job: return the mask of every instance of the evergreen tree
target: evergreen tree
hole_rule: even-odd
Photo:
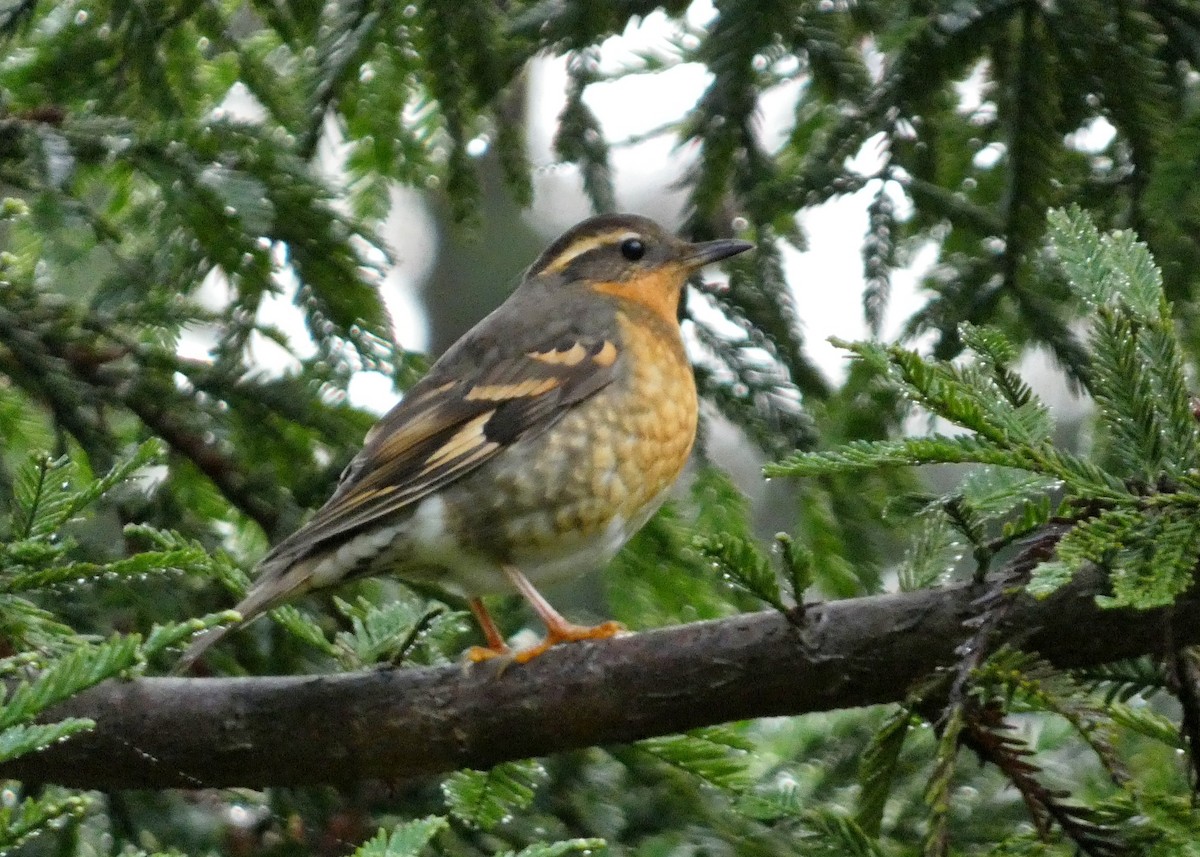
[[[1200,341],[1196,272],[1200,267],[1200,5],[1192,0],[765,0],[721,0],[703,29],[689,27],[686,4],[570,0],[202,3],[8,0],[0,11],[0,353],[0,653],[0,776],[23,772],[0,789],[0,851],[41,854],[557,855],[602,850],[623,854],[1200,855],[1200,818],[1193,801],[1200,756],[1200,682],[1194,585],[1200,549],[1200,422],[1192,394]],[[420,188],[459,236],[485,228],[490,176],[501,176],[510,206],[532,201],[524,109],[526,69],[543,54],[568,57],[569,86],[553,149],[577,170],[595,211],[615,208],[610,146],[587,93],[608,80],[699,62],[711,78],[683,119],[657,132],[693,149],[684,233],[698,240],[738,231],[759,249],[730,263],[730,287],[693,292],[697,377],[704,399],[755,446],[768,476],[789,481],[784,532],[769,546],[705,437],[688,488],[633,541],[605,574],[607,611],[634,629],[767,612],[801,649],[816,637],[813,598],[845,599],[843,616],[901,601],[857,599],[896,591],[968,605],[940,641],[955,657],[882,704],[862,707],[853,672],[839,674],[815,714],[724,723],[717,709],[692,715],[703,727],[521,760],[412,780],[321,788],[229,789],[202,765],[158,772],[188,791],[89,791],[61,785],[116,782],[122,765],[164,766],[150,748],[126,741],[127,755],[66,776],[52,760],[97,729],[97,719],[60,708],[94,686],[150,688],[192,633],[223,623],[256,558],[325,499],[374,418],[346,401],[355,372],[381,372],[402,392],[427,362],[395,345],[377,286],[391,258],[378,232],[393,187]],[[461,605],[374,579],[315,602],[281,608],[212,655],[216,672],[236,674],[344,673],[389,664],[407,675],[450,662],[474,639]],[[783,250],[805,246],[796,213],[860,190],[869,194],[862,306],[873,339],[841,343],[853,361],[844,381],[832,384],[810,361]],[[1085,426],[1064,425],[1021,376],[1019,358],[1041,347],[1092,406]],[[879,339],[893,273],[931,242],[939,255],[899,342]],[[652,13],[672,21],[673,49],[605,72],[599,45]],[[1013,618],[1064,593],[1084,598],[1097,626],[1039,628],[1040,651]],[[800,82],[787,139],[768,148],[756,121],[764,94]],[[289,337],[270,317],[281,296],[299,307],[312,348]],[[346,144],[344,176],[325,175],[318,149],[331,134]],[[254,360],[263,347],[287,353],[289,370],[269,375]],[[212,341],[211,359],[188,358],[180,342],[198,332]],[[231,92],[254,105],[255,119],[230,113]],[[852,158],[867,147],[877,155],[867,173]],[[867,650],[882,671],[898,653]]]

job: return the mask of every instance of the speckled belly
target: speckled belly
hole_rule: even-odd
[[[518,565],[535,582],[581,574],[606,563],[655,510],[687,461],[695,437],[697,407],[693,376],[675,330],[634,326],[621,315],[623,372],[616,381],[571,410],[544,434],[522,441],[484,466],[494,490],[465,504],[464,521],[478,551]]]

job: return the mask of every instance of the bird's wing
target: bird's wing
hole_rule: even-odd
[[[550,344],[525,349],[514,355],[499,357],[495,351],[481,356],[475,367],[464,367],[462,358],[440,371],[436,368],[371,430],[363,449],[348,467],[334,495],[307,524],[283,542],[269,555],[296,561],[323,544],[339,541],[373,522],[389,517],[477,468],[515,442],[546,430],[573,406],[615,380],[620,346],[609,337],[574,334],[550,338]]]
[[[353,536],[357,531],[392,515],[477,468],[515,442],[546,430],[574,405],[592,395],[616,379],[620,355],[618,343],[609,338],[570,331],[556,335],[546,330],[541,345],[520,348],[516,341],[470,341],[444,358],[370,431],[363,449],[346,469],[335,493],[310,521],[278,545],[261,562],[257,579],[236,609],[243,615],[239,624],[212,629],[196,638],[178,661],[173,672],[184,673],[210,647],[235,628],[310,586],[310,573],[302,561]]]

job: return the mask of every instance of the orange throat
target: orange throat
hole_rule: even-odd
[[[594,291],[637,303],[649,309],[652,313],[673,326],[677,326],[680,297],[686,281],[686,273],[681,267],[671,266],[638,277],[628,281],[604,281],[590,284]]]

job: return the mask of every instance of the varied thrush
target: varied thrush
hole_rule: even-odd
[[[615,622],[582,628],[564,619],[535,588],[604,565],[652,515],[683,468],[695,439],[698,399],[677,321],[680,296],[688,278],[703,266],[749,250],[753,245],[733,238],[688,244],[643,216],[601,215],[579,223],[551,244],[525,273],[520,285],[502,305],[459,339],[372,429],[326,505],[262,560],[256,580],[237,609],[244,622],[303,593],[365,575],[390,574],[466,597],[488,643],[468,653],[476,661],[509,651],[480,596],[515,591],[524,596],[548,629],[543,642],[514,656],[524,662],[560,642],[609,637],[621,629]],[[183,671],[233,626],[200,635],[176,668]]]

